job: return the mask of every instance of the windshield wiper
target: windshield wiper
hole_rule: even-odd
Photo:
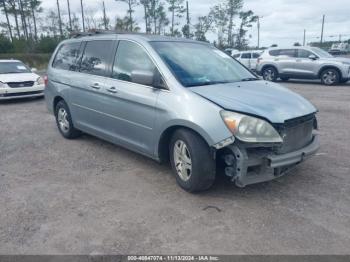
[[[195,83],[187,85],[187,87],[203,86],[214,85],[219,84],[232,83],[229,81],[207,81],[205,82]]]
[[[256,78],[250,77],[252,78],[247,78],[241,79],[242,82],[247,81],[258,81],[259,79],[260,78]]]

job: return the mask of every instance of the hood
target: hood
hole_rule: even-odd
[[[0,82],[6,83],[11,82],[19,82],[32,81],[36,81],[39,77],[39,75],[32,73],[14,73],[12,74],[0,74]]]
[[[283,123],[287,120],[315,113],[317,110],[311,103],[301,96],[275,83],[263,81],[251,81],[247,82],[242,82],[194,87],[188,88],[193,92],[217,104],[226,110],[244,113],[259,116],[268,120],[273,123]]]

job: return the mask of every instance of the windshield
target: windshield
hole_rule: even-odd
[[[181,42],[151,42],[151,44],[156,51],[172,71],[181,84],[186,87],[209,85],[242,81],[249,81],[258,80],[255,76],[238,62],[228,55],[217,49],[208,45],[199,43]]]
[[[20,62],[0,62],[0,74],[20,73],[27,73],[31,72],[29,68],[27,66]]]
[[[312,48],[311,48],[313,52],[317,54],[320,58],[332,58],[333,56],[327,52],[319,48],[314,47]]]

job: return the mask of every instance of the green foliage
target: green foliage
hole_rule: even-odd
[[[13,52],[14,47],[10,40],[6,37],[2,35],[0,35],[0,53],[9,53]]]
[[[14,53],[10,53],[6,54],[0,54],[0,59],[13,59],[20,60],[26,64],[31,67],[34,67],[40,70],[47,68],[47,65],[50,59],[51,55],[52,54],[32,54]]]

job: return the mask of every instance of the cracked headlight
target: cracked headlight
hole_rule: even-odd
[[[221,111],[221,116],[229,130],[231,131],[234,136],[240,140],[245,142],[266,143],[279,143],[283,142],[282,138],[274,128],[268,122],[261,119],[233,112],[227,111]]]

